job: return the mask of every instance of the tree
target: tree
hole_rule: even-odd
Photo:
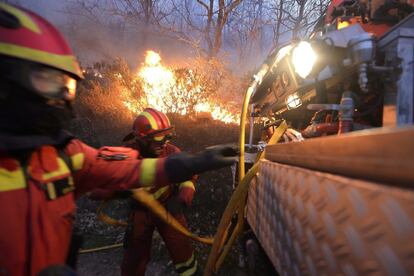
[[[292,38],[297,39],[302,37],[309,33],[319,18],[324,12],[326,8],[330,1],[328,0],[289,0],[281,7],[281,11],[285,14],[281,16],[285,19],[280,21],[286,28],[292,32]]]
[[[179,40],[191,45],[209,58],[216,58],[222,48],[223,38],[223,34],[225,27],[233,13],[243,0],[196,0],[195,2],[190,0],[183,0],[181,1],[172,1],[173,7],[173,17],[171,17],[167,25],[163,26],[163,29],[168,31],[172,34],[176,35]],[[186,27],[182,29],[182,23],[185,22]]]
[[[151,27],[159,25],[168,14],[168,9],[165,9],[165,1],[161,0],[79,0],[69,0],[64,12],[70,15],[79,16],[86,18],[94,22],[107,27],[117,25],[121,22],[124,27],[130,29],[140,32],[141,36],[142,36],[141,43],[146,45],[149,34],[153,31]]]
[[[273,46],[278,45],[290,38],[297,39],[306,36],[326,7],[329,0],[170,0],[70,0],[66,13],[77,16],[72,20],[80,16],[87,19],[94,24],[104,25],[107,29],[112,27],[115,35],[122,37],[122,33],[126,34],[127,42],[131,43],[131,38],[139,38],[139,46],[146,48],[147,38],[168,38],[191,47],[198,55],[209,59],[213,59],[226,52],[237,52],[239,61],[259,56]],[[130,37],[132,32],[135,37]]]

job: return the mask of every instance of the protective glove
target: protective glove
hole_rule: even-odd
[[[193,175],[199,174],[211,170],[222,168],[231,165],[237,161],[237,152],[234,148],[227,146],[214,146],[208,148],[204,151],[194,155],[190,155],[185,153],[180,153],[169,156],[165,162],[165,170],[169,180],[174,183],[182,182],[191,179]]]
[[[179,200],[184,203],[187,207],[189,207],[191,206],[194,195],[195,192],[193,188],[189,187],[184,187],[180,188],[178,195]]]

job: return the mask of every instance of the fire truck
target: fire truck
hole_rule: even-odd
[[[240,181],[224,213],[217,231],[204,276],[218,271],[229,249],[248,224],[279,275],[410,275],[414,274],[414,38],[414,18],[412,2],[392,0],[378,1],[334,0],[308,39],[295,41],[272,52],[255,75],[246,93],[242,111],[240,145],[241,154],[238,171]],[[248,113],[251,121],[261,122],[263,135],[260,146],[252,147],[252,132],[246,147],[244,134]],[[245,154],[253,154],[254,165],[246,171]],[[266,144],[264,152],[259,151]]]

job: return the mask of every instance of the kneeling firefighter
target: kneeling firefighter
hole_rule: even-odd
[[[154,228],[158,228],[157,229],[164,241],[175,266],[177,272],[181,275],[195,275],[197,268],[197,261],[194,255],[191,243],[189,239],[178,232],[166,223],[154,215],[145,207],[133,201],[132,206],[132,212],[130,216],[129,225],[125,238],[125,250],[122,265],[122,275],[144,275],[148,263],[150,259],[152,238]],[[148,108],[138,115],[133,125],[133,136],[135,136],[135,141],[127,146],[137,150],[140,154],[140,158],[159,158],[168,156],[180,152],[179,148],[170,143],[174,129],[166,115],[152,108]],[[183,207],[190,207],[195,191],[194,180],[171,185],[160,188],[147,188],[153,197],[166,207],[178,222],[186,227],[186,219],[183,213]]]
[[[128,148],[104,147],[100,149],[91,148],[63,130],[68,120],[73,116],[72,103],[75,97],[77,81],[83,77],[77,61],[61,34],[47,21],[31,11],[0,2],[0,219],[3,223],[0,229],[0,272],[6,275],[35,275],[44,268],[65,264],[70,242],[75,206],[75,199],[87,192],[97,188],[113,191],[118,191],[140,187],[159,188],[191,179],[193,175],[209,170],[226,166],[234,162],[234,151],[229,148],[215,148],[192,156],[182,153],[171,155],[166,158],[138,159],[138,151]]]

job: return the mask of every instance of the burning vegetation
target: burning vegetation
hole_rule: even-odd
[[[166,113],[175,113],[183,115],[198,113],[209,113],[213,119],[222,121],[226,123],[238,123],[239,116],[223,107],[224,103],[217,103],[217,98],[214,98],[215,94],[212,86],[208,79],[196,70],[185,68],[174,69],[166,67],[162,64],[160,55],[153,51],[147,51],[144,64],[140,69],[137,75],[141,83],[148,106],[154,107]],[[126,105],[131,107],[130,102],[126,101]]]
[[[92,66],[84,69],[85,79],[80,85],[76,106],[78,117],[74,121],[72,129],[79,136],[95,146],[99,146],[107,144],[119,144],[124,134],[130,131],[131,125],[136,115],[146,107],[153,107],[169,115],[173,120],[173,124],[177,125],[178,122],[190,125],[201,119],[209,121],[210,125],[225,126],[231,125],[236,126],[239,120],[239,110],[241,103],[244,81],[230,72],[222,62],[214,59],[195,58],[189,66],[176,68],[164,64],[159,54],[153,51],[146,51],[144,62],[133,71],[125,60],[119,58],[114,60],[96,63]],[[203,141],[204,146],[211,143]]]
[[[146,51],[145,61],[136,72],[131,71],[123,60],[119,59],[110,64],[106,63],[97,63],[92,67],[85,70],[88,82],[87,86],[93,89],[116,90],[118,95],[112,99],[120,98],[126,112],[136,114],[146,107],[152,107],[166,113],[173,113],[181,115],[197,116],[202,114],[223,122],[237,124],[239,120],[238,107],[239,102],[233,99],[236,93],[243,90],[237,90],[239,81],[235,77],[231,80],[236,82],[229,91],[225,80],[232,76],[222,68],[213,74],[208,74],[217,68],[209,70],[201,70],[207,64],[196,63],[195,68],[174,68],[164,65],[159,54],[153,51]],[[217,67],[217,64],[210,62],[207,67]],[[226,75],[223,81],[224,73]]]

